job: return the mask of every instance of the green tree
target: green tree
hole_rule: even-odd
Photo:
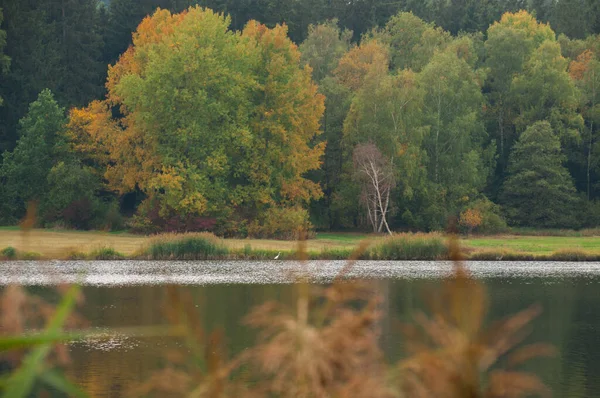
[[[383,30],[375,35],[379,39],[390,46],[391,62],[391,67],[397,69],[405,69],[409,68],[415,71],[420,71],[431,59],[435,51],[439,51],[447,45],[451,38],[449,33],[431,23],[427,23],[411,13],[401,12],[394,16],[388,21]]]
[[[419,83],[425,92],[423,112],[426,124],[430,126],[430,133],[425,137],[424,145],[429,159],[428,166],[428,176],[434,187],[435,197],[439,197],[447,211],[452,212],[456,211],[462,202],[480,192],[487,182],[493,157],[494,146],[485,147],[487,139],[480,116],[483,103],[483,98],[478,81],[482,80],[467,62],[456,54],[451,48],[444,52],[436,54],[419,76]],[[440,227],[446,223],[445,219],[438,219]],[[449,214],[441,214],[444,218]]]
[[[4,212],[3,216],[4,220],[17,219],[23,216],[27,201],[42,199],[48,190],[47,176],[60,150],[60,135],[66,123],[64,108],[59,107],[50,90],[43,90],[39,95],[37,100],[32,103],[27,114],[20,122],[20,137],[13,152],[4,152],[2,166],[0,170],[0,178],[3,182]]]
[[[577,200],[572,179],[568,171],[563,165],[565,158],[561,151],[561,146],[559,137],[547,121],[540,121],[527,128],[521,135],[515,144],[510,156],[508,170],[509,175],[503,185],[501,196],[501,202],[504,206],[508,220],[511,225],[545,228],[561,228],[576,227],[578,223],[574,213]]]
[[[519,111],[514,105],[516,98],[512,97],[511,88],[514,77],[522,74],[526,64],[535,50],[545,41],[555,41],[554,33],[548,25],[539,23],[532,15],[525,11],[520,11],[516,13],[505,13],[500,20],[489,27],[485,44],[486,54],[485,66],[488,70],[485,90],[487,94],[488,106],[486,113],[491,122],[488,129],[493,137],[498,143],[499,156],[498,163],[500,176],[504,172],[510,148],[517,136],[518,132],[514,124]]]
[[[47,183],[48,189],[40,205],[40,214],[45,222],[63,221],[72,227],[79,229],[89,229],[97,215],[104,216],[104,214],[99,214],[99,199],[96,195],[97,190],[101,187],[101,182],[90,167],[81,166],[77,161],[60,161],[51,168],[47,176]]]
[[[342,31],[338,26],[338,21],[334,19],[318,25],[310,25],[308,28],[308,34],[306,38],[299,47],[301,55],[301,62],[308,64],[312,68],[313,78],[319,84],[326,76],[331,76],[333,71],[337,66],[341,57],[349,50],[352,32],[346,30]]]
[[[313,78],[319,86],[319,92],[325,96],[325,109],[321,123],[323,132],[317,141],[327,143],[321,168],[310,173],[310,177],[314,182],[319,182],[323,190],[323,199],[311,202],[311,213],[318,227],[331,228],[340,227],[342,218],[353,211],[343,207],[338,211],[334,211],[334,206],[342,204],[338,193],[341,188],[340,184],[343,174],[344,155],[342,149],[343,125],[351,100],[351,94],[350,90],[338,82],[332,74],[340,59],[349,49],[352,32],[341,30],[337,25],[337,21],[333,20],[309,28],[308,36],[299,48],[301,54],[301,62],[309,65],[313,72]]]
[[[546,120],[551,122],[555,130],[565,137],[569,134],[576,136],[582,121],[580,115],[576,112],[579,99],[579,91],[574,84],[567,71],[568,60],[562,57],[560,46],[556,41],[545,41],[536,49],[524,66],[523,73],[513,79],[510,94],[518,106],[519,114],[515,119],[515,125],[518,131],[523,131],[525,127],[531,125],[537,121]]]
[[[399,71],[391,76],[388,72],[378,73],[379,69],[374,69],[365,79],[363,86],[354,97],[344,125],[344,142],[347,147],[354,148],[358,144],[371,144],[376,146],[384,158],[390,162],[393,171],[396,191],[392,197],[392,202],[411,199],[422,175],[421,170],[425,163],[425,154],[422,148],[423,141],[428,131],[421,116],[425,91],[418,82],[417,75],[409,70]]]

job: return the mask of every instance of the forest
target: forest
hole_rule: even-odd
[[[581,229],[600,226],[600,2],[589,0],[452,0],[380,2],[376,0],[202,0],[94,0],[34,1],[0,0],[0,225],[14,225],[33,209],[41,227],[116,230],[149,233],[165,231],[211,231],[222,236],[296,238],[300,230],[434,231],[444,229],[452,218],[466,232],[495,233],[514,227]]]

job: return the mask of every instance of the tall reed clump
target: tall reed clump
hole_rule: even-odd
[[[163,234],[153,238],[149,245],[143,252],[143,257],[155,260],[200,260],[221,259],[225,257],[229,254],[229,250],[224,245],[221,240],[211,233],[188,233],[186,234]]]
[[[368,257],[375,260],[436,260],[448,258],[448,248],[442,235],[434,233],[428,234],[418,233],[414,234],[408,233],[394,235],[385,239],[369,250]]]
[[[409,352],[409,357],[398,364],[401,377],[401,390],[408,396],[417,398],[436,397],[480,397],[485,398],[510,397],[550,396],[551,392],[536,375],[519,371],[519,366],[533,358],[555,355],[553,346],[537,343],[518,347],[527,335],[529,323],[542,311],[539,306],[534,305],[514,315],[496,322],[489,328],[484,327],[488,297],[483,284],[471,278],[462,261],[457,239],[450,240],[450,257],[454,263],[454,272],[429,299],[430,316],[421,311],[415,315],[415,323],[405,326],[404,330]]]

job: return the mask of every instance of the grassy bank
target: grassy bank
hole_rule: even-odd
[[[33,230],[25,233],[16,228],[0,228],[0,259],[99,259],[108,260],[129,258],[152,259],[241,259],[269,260],[277,257],[281,259],[296,259],[297,243],[292,241],[244,239],[219,239],[209,234],[165,235],[154,237],[96,232]],[[485,260],[578,261],[600,261],[600,238],[590,233],[581,236],[511,235],[463,238],[460,242],[467,257],[472,260]],[[439,234],[400,234],[391,238],[358,234],[320,233],[315,238],[305,242],[309,259],[347,259],[363,240],[369,240],[370,245],[360,256],[364,259],[387,260],[431,260],[448,258],[445,237]]]

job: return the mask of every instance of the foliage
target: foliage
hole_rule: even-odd
[[[318,25],[309,25],[307,37],[298,48],[301,54],[301,61],[308,64],[312,68],[313,78],[316,82],[320,82],[329,75],[330,75],[337,65],[340,59],[349,50],[352,33],[347,30],[341,31],[338,25],[338,20],[334,19]]]
[[[505,219],[503,218],[500,206],[483,197],[469,204],[469,208],[478,213],[481,218],[479,225],[477,227],[477,232],[485,234],[493,234],[506,232],[508,229]]]
[[[266,210],[260,217],[260,218],[248,226],[248,232],[249,236],[259,238],[274,238],[288,240],[298,240],[305,232],[313,230],[310,222],[308,213],[305,209],[298,207],[274,207]]]
[[[503,186],[502,202],[505,206],[507,217],[514,225],[547,228],[576,226],[578,223],[574,216],[574,212],[577,201],[572,180],[563,163],[565,159],[561,152],[560,140],[548,122],[544,121],[535,123],[522,134],[512,151],[508,170],[510,174]]]
[[[4,248],[0,251],[0,255],[5,258],[9,260],[15,259],[17,255],[17,251],[14,247],[10,246]]]
[[[45,222],[51,222],[60,219],[64,220],[70,226],[77,229],[89,229],[92,225],[93,220],[97,217],[102,217],[106,214],[99,214],[99,201],[95,194],[100,185],[98,179],[89,168],[72,162],[58,162],[50,171],[47,178],[49,190],[43,201],[40,211]]]
[[[100,20],[100,8],[96,0],[66,0],[59,2],[51,0],[41,0],[33,2],[6,1],[2,4],[4,16],[3,28],[6,32],[6,42],[5,53],[11,60],[11,69],[0,79],[0,92],[5,101],[5,106],[0,108],[0,152],[13,149],[19,137],[18,130],[18,123],[27,113],[29,104],[34,101],[42,90],[49,89],[53,92],[59,104],[66,107],[82,106],[103,93],[103,65],[101,61],[103,45],[100,29],[106,21]]]
[[[409,12],[400,12],[390,18],[382,32],[376,35],[376,37],[381,36],[381,40],[390,46],[391,58],[391,66],[396,69],[410,69],[417,72],[423,69],[429,62],[436,51],[443,50],[447,44],[451,41],[451,37],[449,33],[438,27],[433,23],[428,23],[413,14]]]
[[[469,234],[476,228],[480,226],[482,222],[483,218],[479,210],[477,209],[468,208],[460,214],[459,220],[459,224],[467,228]]]

